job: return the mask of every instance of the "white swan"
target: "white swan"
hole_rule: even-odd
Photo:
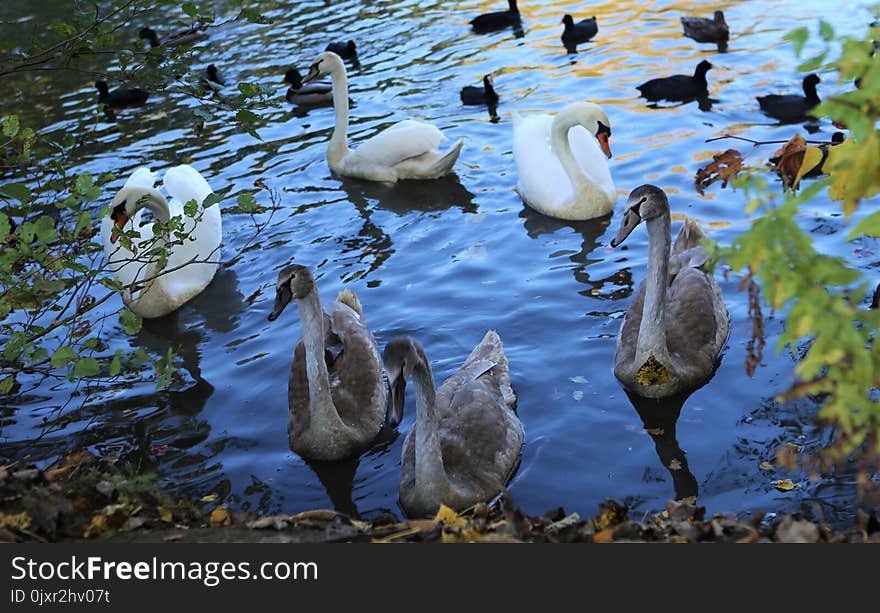
[[[446,138],[434,125],[412,120],[405,120],[395,124],[365,141],[355,150],[350,149],[347,144],[348,114],[348,88],[346,70],[340,57],[332,52],[322,52],[316,57],[303,81],[307,83],[322,75],[331,75],[333,87],[333,100],[335,111],[335,126],[327,149],[327,158],[330,169],[340,175],[376,181],[393,183],[402,179],[435,179],[450,173],[463,145],[463,140],[459,140],[446,151],[440,151],[439,146]]]
[[[122,293],[123,302],[134,312],[146,318],[160,317],[173,311],[203,291],[211,281],[219,267],[222,227],[220,210],[218,203],[203,210],[202,202],[213,191],[203,177],[190,165],[180,165],[167,170],[162,183],[171,197],[170,203],[154,186],[157,175],[146,167],[138,168],[112,200],[110,214],[102,219],[101,238],[110,267],[127,289]],[[162,236],[153,244],[153,229],[151,224],[140,225],[144,207],[149,209],[157,221],[166,222],[173,217],[181,216],[188,238],[170,243],[170,254],[164,267],[160,267],[159,257],[145,256],[142,249],[167,245],[170,237]],[[117,242],[117,229],[136,228],[141,236],[131,242],[136,246],[143,246],[135,254]],[[194,199],[198,205],[194,218],[184,214],[184,204]],[[131,285],[146,280],[145,284],[130,292]]]
[[[514,159],[519,180],[517,190],[527,205],[545,215],[566,220],[585,220],[607,215],[613,208],[616,198],[616,191],[606,159],[612,157],[608,141],[611,134],[610,123],[604,111],[597,105],[585,102],[575,102],[563,108],[555,117],[545,114],[522,117],[514,115],[513,142]]]

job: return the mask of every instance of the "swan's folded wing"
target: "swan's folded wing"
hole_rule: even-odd
[[[330,370],[331,392],[334,403],[344,422],[362,431],[374,427],[378,421],[375,414],[385,411],[386,401],[386,387],[383,377],[382,361],[378,346],[372,334],[355,311],[348,306],[332,300],[325,308],[330,326],[325,337],[335,343],[341,343],[343,348],[334,361]],[[330,339],[331,335],[337,338]]]
[[[196,169],[189,165],[183,164],[168,169],[164,175],[163,184],[170,196],[182,204],[194,199],[200,204],[213,191],[206,180]]]
[[[667,308],[667,342],[671,352],[679,354],[683,360],[696,370],[707,373],[711,370],[719,350],[717,339],[719,327],[727,327],[727,320],[719,321],[716,305],[720,300],[717,287],[706,273],[696,268],[683,268],[676,277],[669,289]]]
[[[133,172],[127,180],[123,188],[134,187],[140,187],[153,188],[155,184],[157,173],[151,171],[149,167],[140,167]]]
[[[394,166],[405,160],[436,150],[445,138],[438,128],[432,125],[412,120],[404,120],[386,129],[372,137],[360,143],[353,155],[368,160],[372,163],[390,167]]]
[[[607,157],[600,147],[596,139],[583,127],[578,125],[570,130],[568,136],[572,152],[579,166],[592,181],[600,186],[610,200],[616,200],[616,189],[611,174]]]

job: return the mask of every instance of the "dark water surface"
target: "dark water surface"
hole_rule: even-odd
[[[520,506],[533,514],[556,506],[591,514],[606,496],[630,501],[638,513],[661,508],[667,499],[696,493],[710,511],[793,510],[819,503],[828,518],[847,520],[855,498],[854,474],[844,472],[818,480],[759,468],[786,441],[815,450],[828,436],[808,424],[815,408],[805,402],[778,406],[771,397],[792,383],[793,360],[773,352],[781,321],[768,318],[766,356],[752,378],[743,369],[750,332],[747,293],[738,290],[740,275],[717,273],[731,316],[730,340],[713,381],[687,398],[658,407],[631,402],[611,373],[619,321],[646,269],[647,233],[639,228],[617,251],[609,248],[629,190],[649,181],[669,192],[676,233],[682,214],[696,217],[714,240],[726,245],[748,226],[742,193],[713,186],[704,197],[694,191],[693,174],[717,151],[746,144],[703,142],[726,131],[758,139],[789,139],[801,127],[777,126],[760,114],[754,95],[801,91],[797,62],[781,35],[825,16],[840,32],[861,35],[871,15],[862,7],[828,13],[832,3],[815,0],[718,2],[614,2],[562,3],[522,0],[524,37],[509,31],[474,36],[466,21],[479,12],[501,8],[504,2],[278,2],[270,27],[236,23],[218,29],[196,54],[197,67],[216,62],[230,83],[247,79],[277,86],[283,106],[269,111],[258,140],[220,121],[197,136],[192,130],[191,101],[156,93],[146,107],[96,122],[93,77],[30,75],[2,94],[5,108],[57,131],[95,129],[99,143],[77,161],[78,171],[113,171],[122,180],[140,164],[160,170],[181,162],[193,163],[216,190],[231,189],[224,203],[224,256],[234,254],[254,233],[249,216],[234,213],[235,196],[260,178],[281,193],[281,207],[258,242],[200,296],[165,320],[149,322],[135,339],[116,331],[117,341],[160,353],[180,344],[185,382],[159,393],[149,384],[109,389],[82,406],[65,384],[2,411],[0,441],[7,454],[45,462],[82,445],[136,459],[179,493],[194,497],[217,494],[219,502],[271,514],[331,506],[367,517],[397,508],[400,446],[415,417],[412,396],[399,434],[389,433],[361,459],[323,467],[307,464],[287,447],[287,377],[293,347],[301,332],[296,308],[288,309],[276,323],[268,323],[278,269],[294,261],[314,268],[324,301],[347,285],[358,293],[380,346],[397,334],[412,334],[424,344],[439,383],[453,372],[489,327],[497,330],[505,344],[526,438],[521,466],[509,489]],[[425,183],[373,184],[331,176],[324,155],[334,116],[330,107],[299,111],[284,103],[281,75],[291,63],[304,69],[329,40],[353,38],[358,43],[360,66],[350,70],[352,144],[407,116],[433,122],[450,138],[466,138],[454,178]],[[572,225],[526,210],[513,188],[512,114],[555,111],[577,99],[603,104],[613,125],[611,170],[620,196],[612,217]],[[709,74],[712,109],[702,112],[695,103],[649,108],[634,87],[652,77],[691,72],[704,57],[716,66]],[[866,270],[877,265],[877,244],[845,243],[839,207],[822,195],[803,210],[803,221],[822,250],[855,260]],[[706,15],[722,7],[733,32],[728,54],[682,37],[679,15]],[[568,56],[559,39],[563,13],[598,17],[599,36]],[[461,106],[458,91],[491,72],[501,99],[498,124],[482,108]],[[17,2],[0,10],[31,25],[38,16]],[[822,97],[844,88],[829,72],[818,89]],[[774,490],[771,481],[789,477],[801,487],[788,494]],[[643,428],[662,423],[665,434],[654,441]],[[834,129],[824,122],[816,137],[827,141]],[[752,156],[766,160],[775,148],[765,146]]]

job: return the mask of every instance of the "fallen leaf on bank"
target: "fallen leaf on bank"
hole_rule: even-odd
[[[180,533],[177,534],[169,535],[162,538],[163,542],[174,542],[179,541],[183,539],[184,535]]]
[[[158,506],[156,510],[159,517],[162,521],[168,523],[172,523],[173,519],[173,515],[171,511],[164,507]]]
[[[45,476],[48,481],[54,481],[67,477],[76,470],[83,466],[93,465],[97,460],[94,455],[84,449],[67,455],[55,465],[45,472]]]
[[[772,485],[778,490],[782,492],[787,492],[795,489],[798,486],[790,480],[785,479],[772,482]]]
[[[614,526],[626,520],[627,514],[627,508],[614,501],[609,499],[599,505],[600,513],[593,521],[593,526],[596,532],[598,533],[609,527]]]
[[[211,527],[215,527],[228,526],[232,523],[232,519],[227,510],[219,506],[218,508],[213,510],[210,516],[210,523]]]
[[[442,504],[434,518],[434,522],[442,522],[445,526],[453,528],[464,528],[467,524],[467,520],[462,517],[448,506]]]
[[[595,533],[593,536],[593,543],[609,543],[613,541],[614,528],[610,527]]]
[[[10,514],[0,513],[0,527],[9,528],[13,530],[26,530],[31,524],[31,517],[25,512],[14,514]]]
[[[729,149],[721,153],[713,155],[713,161],[698,170],[695,176],[695,186],[698,192],[702,195],[708,186],[718,181],[722,181],[722,188],[725,188],[730,181],[735,177],[743,165],[743,158],[739,151],[733,149]]]
[[[99,513],[93,516],[87,529],[83,536],[86,538],[93,538],[98,536],[107,530],[108,526],[107,516]]]

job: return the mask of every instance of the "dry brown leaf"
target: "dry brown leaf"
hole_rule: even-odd
[[[593,534],[593,543],[609,543],[613,541],[614,528],[610,527]]]
[[[334,520],[342,514],[335,511],[324,509],[318,509],[299,513],[291,517],[290,519],[293,523],[297,523],[305,521],[322,522],[330,522]]]
[[[100,513],[93,516],[87,529],[84,535],[85,538],[93,538],[105,532],[108,528],[108,517],[102,513]]]
[[[232,519],[227,510],[221,507],[213,510],[210,516],[210,523],[211,527],[229,526],[232,522]]]
[[[171,511],[164,507],[158,506],[156,510],[159,517],[163,522],[170,523],[173,521],[173,515]]]
[[[775,159],[775,164],[773,170],[779,173],[784,185],[790,188],[794,183],[802,164],[806,145],[805,139],[799,134],[795,134],[784,146],[775,152],[771,162]]]
[[[650,434],[652,436],[662,436],[665,434],[665,430],[662,428],[645,428],[646,432]]]
[[[82,466],[92,465],[97,461],[94,455],[86,450],[80,450],[72,453],[64,457],[57,465],[46,472],[45,475],[46,479],[51,482],[68,476],[73,472]]]
[[[162,540],[165,542],[174,542],[179,541],[183,539],[184,535],[180,533],[176,533],[178,534],[174,534],[163,537]]]
[[[795,489],[798,486],[790,480],[786,479],[775,481],[772,484],[776,489],[782,492],[787,492]]]
[[[702,195],[708,186],[718,181],[722,181],[722,188],[725,188],[730,181],[735,177],[743,165],[743,159],[741,153],[734,149],[729,149],[721,153],[713,155],[713,161],[698,170],[695,176],[695,186],[698,192]]]

